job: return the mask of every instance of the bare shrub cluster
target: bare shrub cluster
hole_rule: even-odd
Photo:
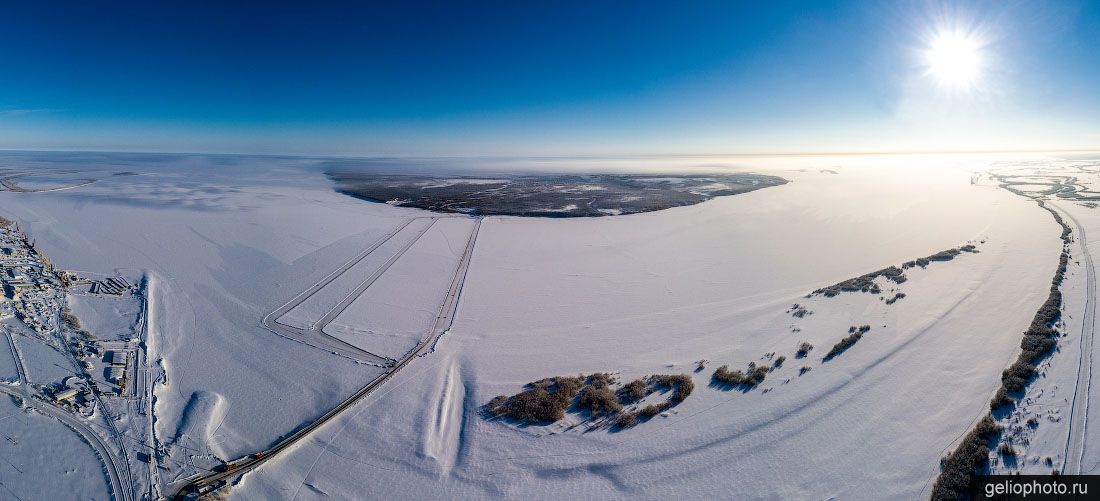
[[[650,381],[651,385],[656,389],[660,391],[674,390],[673,394],[669,397],[669,401],[678,404],[687,398],[694,391],[694,383],[691,377],[686,374],[680,374],[678,375],[657,375],[651,376]]]
[[[962,440],[956,449],[941,461],[941,472],[934,485],[930,498],[934,501],[967,499],[971,481],[974,475],[980,470],[984,470],[988,464],[990,445],[991,440],[1001,432],[1001,427],[988,415],[980,420],[975,427]]]
[[[805,306],[795,303],[788,311],[791,315],[797,318],[804,318],[805,316],[812,315],[813,311],[808,310]]]
[[[589,411],[592,417],[601,417],[615,414],[621,411],[623,407],[619,402],[615,392],[609,387],[605,385],[600,387],[593,385],[588,385],[583,388],[577,401],[577,408]]]
[[[891,305],[899,300],[905,298],[906,294],[903,292],[898,292],[892,297],[884,300],[887,305]]]
[[[953,259],[964,252],[973,253],[978,253],[976,245],[968,244],[963,246],[938,252],[932,255],[903,263],[902,268],[907,269],[917,266],[924,268],[932,262],[939,261],[949,261]]]
[[[620,389],[620,395],[647,395],[656,391],[673,391],[667,400],[659,403],[649,404],[636,411],[622,411],[614,423],[618,429],[628,428],[635,425],[639,422],[639,417],[649,419],[666,411],[684,401],[694,391],[694,383],[690,375],[686,374],[676,375],[652,375],[644,380],[640,379],[631,382]],[[644,385],[645,389],[640,391],[641,385]],[[636,402],[641,398],[632,400]]]
[[[694,391],[694,382],[689,374],[659,374],[637,379],[617,388],[615,377],[609,373],[595,373],[588,376],[560,376],[539,380],[526,385],[524,391],[512,396],[501,395],[494,398],[484,406],[485,413],[492,416],[506,417],[527,423],[548,423],[557,421],[565,417],[566,412],[587,412],[590,418],[607,420],[598,421],[596,425],[611,425],[617,428],[627,428],[636,425],[639,417],[648,418],[661,413],[683,402]],[[625,406],[637,403],[654,392],[672,392],[664,402],[647,405],[639,410],[626,410]]]
[[[849,335],[843,338],[833,346],[831,350],[826,354],[823,360],[828,361],[842,353],[848,349],[861,339],[864,333],[868,332],[870,329],[870,325],[864,325],[857,328],[854,326],[849,328]]]
[[[882,292],[881,287],[874,282],[876,278],[883,277],[897,284],[903,283],[908,280],[903,270],[919,266],[923,268],[935,261],[948,261],[965,252],[972,253],[978,253],[976,246],[969,244],[959,247],[941,251],[929,256],[908,261],[899,266],[892,266],[857,277],[846,280],[833,285],[815,290],[807,296],[820,295],[827,297],[833,297],[843,292],[863,292],[877,294]],[[895,296],[890,304],[901,298]]]
[[[1015,400],[1008,396],[1007,392],[1004,386],[999,388],[990,402],[990,408],[992,412],[1007,406],[1015,405]]]
[[[584,383],[585,378],[582,374],[576,377],[560,376],[544,379],[528,384],[525,390],[511,397],[501,396],[496,397],[487,405],[486,409],[490,414],[498,416],[506,416],[518,420],[533,423],[541,423],[557,421],[562,418]]]
[[[881,288],[876,284],[874,280],[879,277],[883,277],[892,281],[898,284],[904,283],[907,279],[902,270],[896,266],[892,266],[857,277],[826,287],[818,289],[812,292],[811,295],[823,295],[826,297],[833,297],[843,292],[865,292],[875,294],[882,293]]]
[[[586,382],[590,385],[599,388],[605,388],[615,383],[616,379],[611,373],[594,373],[587,378]]]
[[[650,391],[649,385],[642,379],[637,379],[625,385],[618,390],[619,398],[623,403],[630,404],[638,402],[646,396]]]
[[[636,414],[632,412],[624,412],[620,413],[615,422],[615,427],[622,429],[628,428],[633,426],[637,424],[638,422]]]
[[[639,411],[638,410],[638,415],[647,418],[651,418],[667,410],[673,406],[670,402],[666,401],[658,404],[651,404],[646,406]]]
[[[720,366],[712,376],[712,381],[718,384],[733,387],[741,387],[747,389],[751,389],[764,381],[768,372],[768,367],[750,362],[747,372],[736,370],[731,371],[727,365]]]

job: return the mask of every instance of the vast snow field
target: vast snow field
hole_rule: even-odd
[[[985,413],[1002,371],[1019,351],[1020,336],[1045,297],[1060,252],[1059,227],[1033,201],[972,178],[987,165],[979,160],[946,166],[933,157],[908,166],[829,159],[749,163],[751,171],[782,176],[792,183],[690,206],[637,215],[572,220],[490,217],[483,219],[454,324],[435,347],[334,421],[233,484],[227,493],[239,499],[564,497],[801,498],[926,497],[941,457]],[[433,213],[365,202],[335,193],[321,171],[295,159],[177,158],[96,161],[96,182],[69,190],[34,193],[0,192],[0,214],[19,222],[58,268],[109,274],[120,268],[146,271],[151,278],[150,355],[168,370],[168,385],[156,385],[156,436],[172,455],[165,483],[197,472],[186,465],[190,454],[232,459],[262,450],[319,416],[383,371],[277,335],[262,327],[261,319],[402,224]],[[325,331],[395,358],[421,340],[437,313],[474,220],[441,218]],[[697,388],[687,400],[660,416],[626,430],[592,429],[576,414],[549,426],[523,426],[482,416],[481,406],[497,395],[517,393],[525,383],[550,376],[610,371],[624,381],[649,374],[691,374]],[[904,284],[883,283],[884,295],[907,294],[893,305],[870,293],[805,297],[820,287],[969,243],[980,252],[907,270]],[[788,358],[762,385],[744,392],[709,385],[715,367],[769,362],[769,353]],[[821,357],[855,325],[872,327],[857,344],[827,363]],[[306,324],[343,295],[332,288],[332,298],[285,317]],[[369,263],[350,272],[345,291],[373,274]],[[103,329],[126,328],[103,311],[88,318]],[[806,359],[794,359],[795,347],[804,340],[816,346]],[[787,311],[797,302],[814,313],[798,319]]]
[[[232,491],[242,497],[483,497],[729,497],[734,493],[767,498],[815,497],[866,498],[873,494],[860,486],[875,485],[873,497],[919,497],[935,478],[939,459],[985,411],[1003,369],[1017,353],[1020,334],[1043,299],[1060,249],[1057,226],[1034,203],[993,187],[971,185],[967,170],[851,168],[834,173],[768,171],[793,179],[789,185],[688,207],[628,217],[572,221],[488,218],[483,224],[456,323],[433,354],[415,362],[384,389],[292,453],[248,476]],[[478,408],[496,395],[516,393],[524,383],[549,376],[597,371],[615,371],[625,380],[651,373],[693,373],[697,392],[667,415],[619,433],[572,427],[575,421],[525,428],[482,418]],[[857,294],[807,300],[802,296],[820,286],[982,239],[981,252],[909,272],[905,299],[888,306],[874,296]],[[708,388],[709,374],[718,363],[741,367],[771,351],[790,356],[803,339],[818,346],[806,362],[792,360],[757,389],[745,393]],[[861,343],[823,365],[819,358],[852,325],[873,325]],[[807,304],[816,314],[797,320],[784,312],[795,302]],[[691,372],[700,358],[713,361],[705,372]],[[813,370],[798,377],[802,364]]]
[[[235,167],[202,161],[188,166],[186,157],[169,166],[137,160],[106,168],[142,171],[138,176],[99,175],[99,181],[79,189],[42,193],[0,193],[0,204],[5,216],[18,221],[59,268],[110,274],[119,267],[148,270],[157,280],[151,293],[156,310],[151,313],[151,360],[162,359],[170,384],[156,386],[157,436],[164,443],[181,428],[208,429],[183,419],[184,411],[195,395],[224,400],[224,418],[211,437],[190,437],[190,447],[213,450],[229,459],[262,449],[328,409],[379,374],[379,368],[356,363],[272,334],[260,325],[259,318],[315,281],[416,211],[369,204],[333,193],[324,176],[276,161]],[[49,362],[27,367],[33,375],[54,376]],[[186,463],[187,450],[174,450],[171,467]],[[172,475],[190,474],[194,471],[172,471]]]

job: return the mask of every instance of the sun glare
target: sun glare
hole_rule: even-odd
[[[943,86],[955,89],[966,89],[974,86],[980,75],[981,65],[980,43],[971,35],[955,32],[941,32],[935,36],[925,54],[929,75],[933,77]]]

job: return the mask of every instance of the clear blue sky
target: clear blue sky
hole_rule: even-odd
[[[1097,2],[591,2],[347,2],[256,3],[242,8],[227,2],[80,2],[12,2],[0,8],[0,148],[278,153],[336,155],[553,155],[1066,148],[1100,148],[1100,7]],[[960,32],[979,45],[980,75],[964,88],[946,88],[928,73],[928,46],[945,29]]]

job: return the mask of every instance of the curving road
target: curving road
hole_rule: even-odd
[[[291,447],[314,431],[323,426],[381,386],[417,357],[424,355],[451,326],[460,300],[462,288],[471,260],[482,218],[476,218],[474,226],[450,284],[444,301],[427,336],[411,351],[405,355],[368,384],[319,418],[267,450],[230,462],[225,471],[202,474],[184,480],[172,498],[177,500],[186,499],[204,487],[218,484],[253,470],[268,460]],[[273,313],[268,315],[265,319],[272,317]],[[330,282],[332,278],[325,278]]]
[[[1096,280],[1093,262],[1088,250],[1084,228],[1075,217],[1065,210],[1060,210],[1074,225],[1086,270],[1086,300],[1080,334],[1080,356],[1070,415],[1070,426],[1065,451],[1065,461],[1061,473],[1066,474],[1080,474],[1081,464],[1086,445],[1086,433],[1092,370],[1092,358],[1095,328],[1095,316]]]
[[[278,335],[360,361],[381,366],[391,366],[395,360],[372,353],[325,333],[324,328],[353,302],[434,225],[440,217],[431,217],[429,223],[376,270],[308,329],[303,329],[278,322],[278,319],[307,300],[330,283],[349,270],[416,220],[425,218],[412,218],[397,226],[371,246],[328,275],[318,282],[264,317],[261,322],[264,327]]]
[[[24,388],[14,388],[4,385],[0,385],[0,392],[21,398],[26,404],[43,414],[56,418],[75,432],[82,436],[87,443],[91,445],[101,459],[108,473],[112,491],[117,500],[131,501],[130,491],[123,488],[123,482],[118,467],[115,462],[115,456],[111,454],[107,446],[95,432],[78,418],[69,412],[32,397]]]
[[[97,391],[91,391],[92,396],[105,418],[105,428],[110,431],[116,442],[121,458],[121,468],[115,468],[125,474],[122,479],[127,487],[116,498],[126,501],[135,498],[135,484],[123,434],[118,429],[115,423],[115,418]],[[85,369],[81,363],[79,355],[73,350],[73,346],[68,342],[60,331],[55,330],[54,334],[60,344],[64,347],[63,351],[73,368],[73,373],[85,381],[93,381],[94,379]],[[105,462],[112,462],[116,459],[112,456],[106,456]],[[61,409],[53,408],[69,417],[73,416]],[[60,325],[59,318],[56,325]]]

